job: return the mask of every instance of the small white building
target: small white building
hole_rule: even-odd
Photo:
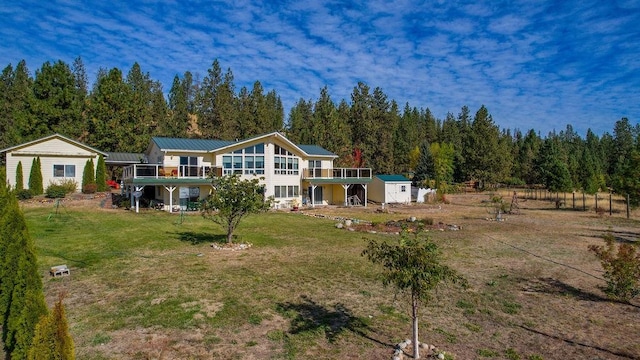
[[[0,154],[6,153],[6,181],[11,187],[16,187],[16,172],[18,163],[22,162],[23,188],[27,189],[32,165],[35,158],[40,158],[43,183],[45,190],[49,183],[57,183],[61,180],[74,180],[77,184],[77,191],[81,190],[82,179],[85,165],[89,159],[93,159],[95,167],[100,155],[106,156],[107,154],[81,143],[58,134],[54,134],[49,136],[1,150]]]
[[[369,198],[374,201],[381,203],[411,203],[411,181],[402,175],[375,175],[370,185]]]

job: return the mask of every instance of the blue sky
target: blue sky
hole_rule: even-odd
[[[589,127],[597,133],[612,132],[615,121],[627,116],[634,125],[640,119],[640,0],[496,1],[263,1],[126,1],[19,0],[0,2],[0,67],[25,59],[32,74],[46,61],[62,60],[70,65],[77,56],[82,56],[92,85],[99,68],[118,67],[126,74],[135,61],[168,91],[175,75],[190,71],[203,79],[215,58],[224,69],[232,68],[237,90],[259,79],[266,91],[273,89],[282,97],[286,117],[291,106],[301,98],[315,100],[326,84],[335,103],[349,98],[358,81],[380,88],[403,108],[406,102],[418,108],[429,108],[436,117],[443,119],[449,111],[457,116],[462,105],[468,105],[473,115],[483,103],[501,128],[535,129],[545,135],[552,130],[562,131],[568,123],[583,137]]]

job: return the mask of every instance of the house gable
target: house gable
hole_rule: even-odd
[[[58,134],[45,137],[0,151],[6,153],[6,180],[9,185],[15,186],[17,163],[22,162],[24,186],[26,189],[34,158],[40,158],[43,183],[45,187],[50,183],[54,183],[64,179],[76,181],[80,187],[85,164],[90,159],[97,163],[99,155],[107,156],[107,154],[91,147]]]

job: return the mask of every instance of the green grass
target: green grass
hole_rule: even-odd
[[[248,358],[285,359],[390,358],[393,346],[411,335],[411,317],[406,297],[382,286],[378,270],[361,255],[368,238],[395,240],[394,236],[336,230],[333,220],[303,216],[298,213],[273,212],[247,217],[236,231],[238,241],[254,244],[248,251],[215,251],[209,244],[225,240],[223,228],[192,213],[180,224],[178,216],[156,211],[131,212],[82,209],[69,205],[59,208],[57,216],[51,207],[23,209],[38,251],[40,271],[45,275],[53,265],[68,264],[72,275],[54,279],[44,276],[45,294],[50,305],[63,292],[78,359],[143,359],[147,358],[236,359]],[[467,292],[454,285],[440,288],[420,310],[420,336],[422,341],[435,341],[456,359],[491,357],[553,359],[552,354],[531,355],[526,349],[537,348],[530,333],[517,324],[551,324],[558,330],[549,336],[575,332],[570,321],[561,321],[575,306],[576,298],[554,293],[550,284],[532,295],[522,296],[522,291],[561,272],[568,277],[566,285],[581,284],[563,269],[545,263],[484,237],[485,233],[552,258],[552,253],[567,256],[568,250],[556,251],[555,239],[543,231],[520,234],[527,226],[514,225],[517,220],[530,221],[534,215],[522,216],[501,224],[486,222],[484,214],[466,216],[465,230],[457,232],[429,232],[441,248],[446,261],[468,278],[472,286]],[[610,303],[596,302],[593,306],[606,306],[606,311],[589,315],[590,331],[611,332],[610,314],[625,313],[621,310],[609,311]],[[400,214],[382,214],[366,209],[357,218],[381,223],[407,217]],[[580,356],[591,359],[597,351],[586,349]],[[596,259],[579,267],[596,268]],[[620,351],[622,345],[608,343],[612,350]],[[571,249],[580,249],[583,244],[570,244]],[[576,350],[567,346],[564,355]],[[443,219],[447,224],[459,221]],[[466,215],[470,208],[460,208]]]

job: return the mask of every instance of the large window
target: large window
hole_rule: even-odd
[[[75,165],[55,165],[54,163],[53,168],[53,176],[56,177],[61,177],[74,178],[76,173],[75,170]]]
[[[222,161],[224,175],[235,174],[244,174],[248,175],[257,174],[265,174],[264,165],[264,144],[262,143],[254,146],[247,147],[233,152],[233,155],[224,155]]]
[[[274,153],[275,151],[274,162],[274,174],[281,175],[299,175],[299,158],[294,155],[285,149],[275,144]]]
[[[180,156],[180,176],[198,176],[198,158],[191,156]]]
[[[299,186],[297,185],[283,185],[281,186],[274,186],[274,197],[277,198],[285,198],[298,197],[299,195]]]
[[[315,177],[317,178],[322,177],[322,161],[318,160],[309,160],[308,165],[309,163],[309,176]]]

